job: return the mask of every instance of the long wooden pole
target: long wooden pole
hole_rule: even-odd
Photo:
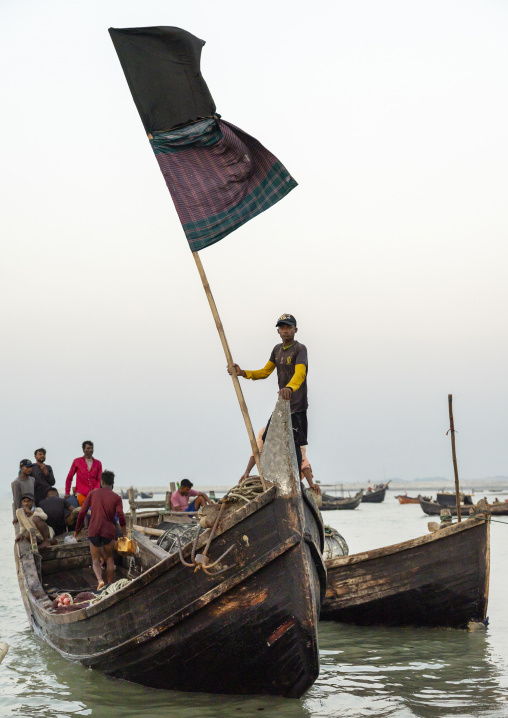
[[[222,344],[226,356],[228,367],[231,373],[232,379],[246,427],[250,442],[252,451],[262,484],[263,490],[267,489],[262,475],[260,463],[260,456],[248,410],[234,365],[231,353],[224,330],[205,272],[198,252],[192,252],[193,256],[195,260],[203,285]]]
[[[452,394],[448,394],[448,398],[449,414],[451,439],[452,453],[454,472],[455,483],[456,501],[458,522],[461,522],[460,497],[459,481],[457,464],[455,442],[455,434],[453,414],[452,403]]]

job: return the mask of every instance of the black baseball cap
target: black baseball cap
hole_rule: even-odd
[[[21,500],[25,498],[28,498],[33,501],[34,500],[34,496],[32,494],[28,493],[23,493],[22,497],[21,495]]]
[[[20,463],[20,467],[32,467],[33,465],[33,463],[28,459],[23,459]]]
[[[294,316],[290,314],[282,314],[278,319],[276,325],[276,327],[278,327],[282,324],[284,324],[297,327],[297,324],[296,320]]]

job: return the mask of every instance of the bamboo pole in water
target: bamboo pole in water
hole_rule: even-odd
[[[195,260],[212,313],[221,341],[224,350],[236,393],[247,430],[253,454],[264,491],[266,488],[265,483],[262,475],[260,463],[260,456],[256,440],[247,407],[234,365],[231,352],[229,347],[225,333],[210,287],[198,252],[192,252],[193,256]]]
[[[457,511],[457,516],[458,522],[461,522],[460,496],[458,470],[457,464],[455,442],[455,434],[452,403],[452,394],[448,394],[448,399],[449,413],[450,427],[449,431],[451,435],[452,456],[453,462],[455,483],[455,487]]]

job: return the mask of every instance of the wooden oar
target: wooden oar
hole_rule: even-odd
[[[452,457],[453,461],[455,484],[457,515],[458,522],[461,522],[460,496],[458,472],[455,445],[455,434],[453,414],[452,403],[452,394],[448,394],[449,413],[450,427],[449,431],[451,435]]]

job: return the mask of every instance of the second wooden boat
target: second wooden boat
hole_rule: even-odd
[[[469,519],[421,537],[386,547],[326,561],[328,573],[328,584],[325,601],[322,608],[322,618],[364,625],[397,625],[465,627],[469,621],[485,621],[487,611],[490,557],[489,521],[483,516]]]

